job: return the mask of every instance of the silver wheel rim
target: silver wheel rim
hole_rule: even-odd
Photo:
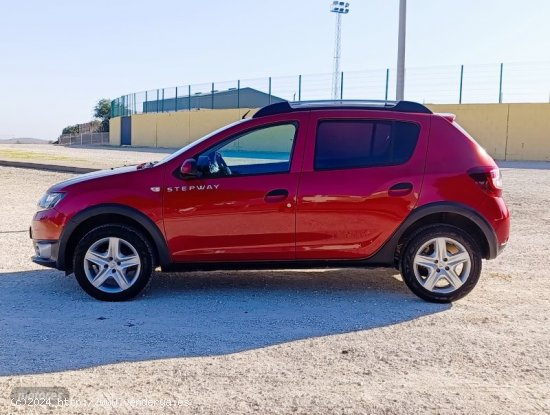
[[[470,274],[472,261],[470,255],[463,245],[453,239],[446,237],[439,237],[430,240],[425,243],[418,249],[413,262],[414,273],[417,280],[425,289],[431,292],[445,294],[453,292],[463,286]]]
[[[125,291],[131,287],[136,281],[140,273],[141,263],[139,256],[135,248],[128,242],[123,239],[115,237],[107,237],[99,240],[92,244],[85,254],[84,261],[84,268],[85,274],[89,282],[96,288],[107,293],[117,293]]]

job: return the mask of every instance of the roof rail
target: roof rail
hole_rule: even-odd
[[[252,118],[259,118],[265,116],[300,111],[324,109],[362,109],[379,110],[400,112],[419,113],[432,114],[432,111],[422,104],[410,101],[396,101],[374,100],[321,100],[317,101],[299,101],[293,102],[285,101],[268,105],[262,108],[254,114]]]

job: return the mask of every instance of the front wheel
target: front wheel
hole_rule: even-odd
[[[436,225],[421,229],[412,235],[405,247],[401,263],[401,273],[406,284],[416,295],[423,299],[431,302],[448,303],[459,299],[467,295],[475,286],[479,279],[481,271],[481,251],[477,243],[468,233],[457,227],[446,225]]]
[[[141,232],[124,225],[103,225],[92,230],[83,237],[76,246],[74,258],[74,273],[79,284],[88,294],[97,299],[105,301],[122,301],[131,299],[144,290],[149,284],[154,267],[154,258],[150,244]]]

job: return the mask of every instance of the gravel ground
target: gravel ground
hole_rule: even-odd
[[[58,165],[69,165],[78,167],[104,169],[121,166],[138,164],[144,162],[160,160],[169,154],[175,151],[175,149],[157,148],[151,148],[95,146],[92,147],[44,145],[24,144],[0,144],[0,160],[29,162]]]
[[[507,202],[513,213],[513,229],[509,246],[497,260],[486,262],[480,283],[468,297],[451,305],[434,305],[415,298],[392,270],[354,270],[230,272],[176,274],[159,274],[145,297],[123,304],[107,304],[92,300],[80,290],[73,278],[32,264],[28,259],[32,252],[27,229],[39,195],[53,183],[71,175],[0,167],[1,209],[0,234],[0,413],[255,413],[352,414],[367,413],[394,414],[409,413],[550,413],[550,273],[542,260],[550,255],[550,164],[533,163],[507,164],[504,172]],[[16,406],[9,399],[13,387],[67,387],[72,401],[60,408]]]

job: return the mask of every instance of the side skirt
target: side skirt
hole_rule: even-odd
[[[338,268],[374,268],[379,267],[390,268],[394,268],[394,262],[377,262],[372,260],[335,260],[313,261],[308,260],[284,261],[227,262],[177,263],[162,267],[163,272],[209,271],[232,270],[257,270],[274,269],[278,270],[291,269],[315,269]]]

